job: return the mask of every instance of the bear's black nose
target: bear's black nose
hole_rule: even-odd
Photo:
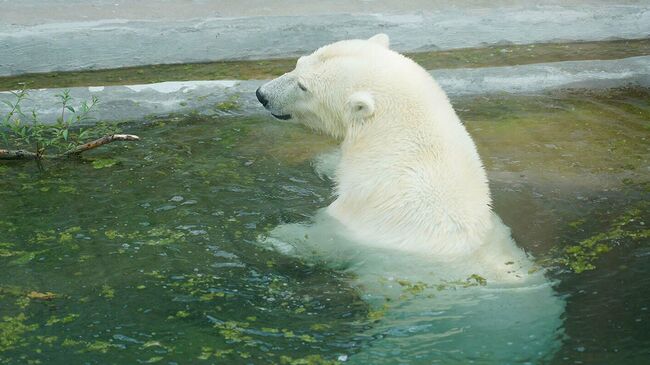
[[[261,87],[256,90],[256,94],[257,98],[262,105],[266,107],[267,103],[268,105],[268,99],[260,92]]]

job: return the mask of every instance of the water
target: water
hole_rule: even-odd
[[[66,364],[73,358],[80,363],[315,363],[362,358],[385,339],[399,341],[398,323],[354,285],[354,272],[286,256],[257,246],[258,237],[283,224],[307,221],[331,201],[331,182],[314,173],[313,157],[336,146],[334,142],[293,124],[275,122],[266,117],[203,117],[188,115],[122,125],[123,130],[143,138],[136,144],[116,144],[88,154],[87,159],[113,158],[117,164],[98,170],[88,161],[1,164],[0,171],[4,187],[0,192],[0,362]],[[649,356],[648,312],[650,247],[648,243],[649,148],[650,90],[637,88],[603,91],[566,91],[534,96],[501,94],[454,98],[453,103],[476,141],[488,169],[497,212],[511,229],[517,244],[536,257],[539,265],[549,268],[548,277],[555,282],[555,297],[565,303],[557,346],[546,348],[548,363],[640,363]],[[452,290],[470,297],[477,286],[420,290],[413,282],[398,286],[398,306],[416,305],[430,293],[442,297]],[[426,343],[412,343],[414,351],[396,351],[382,354],[390,363],[445,363],[446,355],[428,350]],[[535,310],[522,320],[536,321]],[[459,363],[471,360],[460,354]],[[440,317],[441,326],[452,323]]]

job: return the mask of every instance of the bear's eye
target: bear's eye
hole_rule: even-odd
[[[306,85],[305,87],[299,80],[298,85],[298,87],[303,91],[307,91]]]

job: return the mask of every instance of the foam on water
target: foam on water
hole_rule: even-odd
[[[126,85],[125,87],[133,91],[138,92],[145,90],[155,91],[159,93],[167,94],[177,92],[187,93],[192,90],[196,89],[198,87],[209,87],[226,88],[234,86],[238,83],[236,80],[219,80],[213,81],[187,81],[165,82],[149,84],[131,85]]]

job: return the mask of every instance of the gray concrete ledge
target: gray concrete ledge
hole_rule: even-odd
[[[101,100],[94,115],[97,119],[107,121],[138,120],[152,116],[163,116],[175,113],[183,114],[194,112],[206,115],[245,115],[266,113],[253,96],[255,89],[265,81],[259,80],[245,81],[226,80],[222,81],[200,81],[170,82],[142,85],[84,87],[72,88],[69,93],[78,101],[90,99],[94,95]],[[565,88],[607,88],[631,85],[650,87],[650,55],[619,60],[599,61],[575,61],[504,67],[436,70],[431,73],[452,98],[467,95],[498,93],[533,93]],[[60,93],[61,89],[30,90],[30,96],[23,106],[25,113],[35,109],[43,121],[52,123],[60,113],[55,95]],[[220,103],[235,100],[238,105],[235,109],[220,107]],[[0,92],[0,101],[14,99],[10,92]],[[0,102],[0,115],[4,115],[8,110],[6,105]]]
[[[436,70],[431,72],[444,90],[449,94],[454,96],[500,92],[509,93],[533,93],[547,90],[568,88],[593,89],[610,88],[631,85],[650,87],[650,55],[616,60],[596,61],[570,61],[513,66],[478,68],[469,68]]]

